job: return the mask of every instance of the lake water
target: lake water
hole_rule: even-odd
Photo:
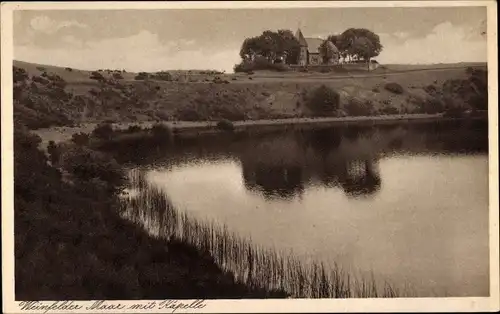
[[[463,123],[402,125],[397,126],[328,128],[312,130],[292,130],[270,134],[225,135],[180,142],[169,148],[138,152],[129,158],[146,176],[146,180],[165,191],[176,208],[201,221],[214,221],[227,226],[228,230],[249,239],[256,245],[291,252],[300,259],[336,263],[349,272],[374,277],[408,289],[416,296],[487,296],[489,292],[488,197],[488,168],[487,127],[485,123],[469,122]]]

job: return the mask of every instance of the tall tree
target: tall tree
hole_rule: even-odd
[[[245,61],[253,61],[257,56],[261,56],[265,58],[270,62],[274,61],[278,57],[286,57],[285,61],[289,64],[296,63],[299,56],[300,46],[296,38],[290,30],[278,30],[277,32],[266,30],[259,36],[245,39],[240,50],[240,57]]]
[[[339,52],[335,45],[330,40],[326,40],[320,45],[319,50],[320,54],[323,60],[323,63],[329,63],[338,58],[336,58]]]
[[[367,61],[367,62],[372,58],[379,55],[383,48],[383,46],[381,45],[379,36],[373,32],[367,29],[361,28],[349,28],[340,35],[338,47],[341,52],[344,56],[348,56],[351,61],[354,58],[358,59],[363,59]]]
[[[327,40],[331,42],[338,48],[341,37],[341,35],[339,34],[332,34],[334,35],[329,35],[327,38]]]
[[[246,38],[244,41],[240,50],[240,57],[244,60],[246,61],[250,61],[254,60],[255,56],[260,52],[259,43],[259,38],[257,37],[253,37],[249,38]]]

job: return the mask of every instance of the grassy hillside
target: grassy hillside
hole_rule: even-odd
[[[15,61],[15,119],[33,128],[108,120],[117,121],[182,120],[194,121],[227,119],[232,120],[248,120],[313,116],[317,114],[307,105],[310,94],[322,84],[340,94],[339,115],[352,115],[350,107],[363,106],[370,108],[369,115],[393,113],[422,113],[434,104],[442,111],[445,103],[463,98],[459,89],[478,89],[469,86],[444,89],[446,84],[460,85],[471,77],[465,69],[479,69],[485,74],[485,65],[474,64],[419,66],[389,65],[368,73],[335,73],[259,72],[252,74],[224,74],[207,71],[173,71],[145,79],[141,75],[119,71],[103,70],[95,72]],[[395,91],[385,87],[389,84],[401,86]]]

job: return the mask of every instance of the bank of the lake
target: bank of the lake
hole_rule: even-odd
[[[15,240],[15,300],[85,300],[100,299],[113,300],[134,299],[261,298],[284,297],[284,292],[253,288],[237,282],[232,274],[221,269],[210,255],[189,244],[174,240],[167,241],[153,237],[145,232],[142,228],[120,217],[120,204],[118,194],[122,183],[120,166],[108,156],[85,147],[66,146],[66,151],[60,152],[63,160],[56,162],[51,153],[49,163],[46,155],[39,150],[40,139],[30,134],[20,126],[15,131],[14,208]]]
[[[344,126],[375,125],[390,125],[412,123],[446,122],[450,121],[473,120],[488,121],[488,111],[482,111],[474,114],[461,117],[448,117],[442,114],[414,114],[370,116],[330,117],[308,118],[268,119],[257,120],[237,121],[231,122],[233,127],[232,132],[256,132],[261,133],[286,129],[327,127]],[[123,131],[133,126],[143,129],[149,129],[153,126],[159,124],[164,125],[170,129],[175,136],[182,137],[194,137],[206,134],[216,134],[228,131],[218,128],[217,121],[143,121],[141,122],[120,122],[111,124],[114,129],[119,131]],[[42,147],[46,147],[49,141],[60,142],[69,141],[74,134],[81,133],[91,133],[100,123],[95,122],[91,123],[84,123],[74,126],[43,128],[32,131],[42,138]]]

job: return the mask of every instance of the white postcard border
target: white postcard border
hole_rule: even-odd
[[[12,95],[13,27],[13,10],[49,10],[64,9],[68,10],[87,9],[152,9],[241,8],[356,7],[394,7],[487,6],[488,65],[489,93],[489,148],[490,252],[490,297],[444,298],[350,299],[276,299],[254,300],[204,300],[202,308],[176,309],[175,313],[192,312],[221,313],[238,312],[244,313],[271,312],[397,312],[494,311],[499,311],[499,258],[498,163],[498,100],[497,27],[496,2],[492,1],[343,1],[335,2],[313,1],[302,2],[292,1],[266,2],[262,1],[247,1],[243,2],[73,2],[19,2],[1,3],[1,35],[2,51],[1,55],[2,83],[2,204],[2,262],[3,312],[8,313],[22,313],[21,302],[14,302],[14,241],[13,218],[13,116]],[[134,309],[111,309],[100,312],[125,313],[154,313],[173,312],[172,308],[160,309],[156,308],[144,310]],[[146,305],[152,302],[160,303],[165,300],[129,300],[125,301],[104,301],[106,305],[122,304],[129,307],[134,304]],[[84,308],[91,305],[96,301],[74,301],[73,304],[82,305],[84,310],[73,311],[77,313],[95,312]],[[195,302],[195,300],[178,300],[174,302],[185,304]],[[68,310],[55,310],[48,313],[68,313]],[[51,304],[57,301],[44,301],[44,304]]]

